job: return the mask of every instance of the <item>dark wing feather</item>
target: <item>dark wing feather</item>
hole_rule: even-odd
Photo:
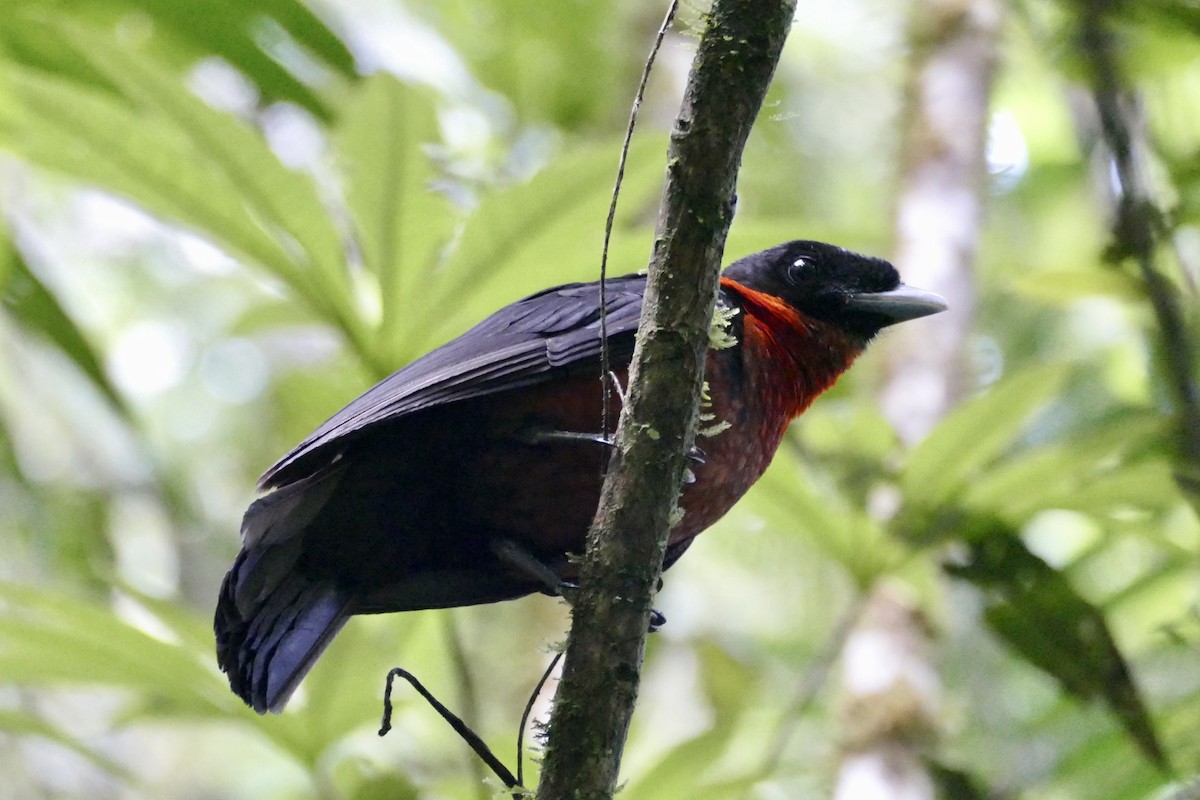
[[[259,487],[264,490],[286,485],[309,474],[315,466],[309,457],[322,450],[328,451],[321,464],[336,457],[335,445],[360,434],[367,428],[430,408],[549,380],[555,370],[599,359],[600,350],[599,291],[596,283],[566,285],[543,291],[504,307],[456,339],[418,359],[387,377],[328,420],[261,476]],[[639,319],[645,276],[627,276],[608,280],[606,295],[607,321],[610,343],[620,356],[628,358]]]

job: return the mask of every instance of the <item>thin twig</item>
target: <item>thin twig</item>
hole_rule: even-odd
[[[644,67],[632,107],[619,159],[618,168],[605,227],[601,259],[599,292],[600,312],[602,404],[602,434],[607,439],[611,433],[609,411],[613,377],[610,368],[609,348],[607,330],[607,297],[606,286],[608,253],[620,189],[624,176],[628,154],[637,118],[654,62],[677,11],[678,0],[671,0],[667,12],[657,33]]]
[[[533,706],[543,689],[545,684],[562,658],[563,651],[559,650],[554,656],[532,691],[522,714],[517,739],[517,778],[518,785],[524,785],[523,763],[524,741],[524,735]]]
[[[478,735],[457,716],[433,696],[412,674],[401,668],[393,668],[387,676],[383,704],[383,714],[379,736],[384,736],[390,731],[393,708],[391,697],[395,677],[402,677],[427,701],[489,767],[498,778],[510,789],[519,786],[518,780],[494,754]]]

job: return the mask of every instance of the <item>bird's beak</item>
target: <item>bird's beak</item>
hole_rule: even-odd
[[[889,325],[938,313],[947,310],[948,305],[945,299],[938,294],[902,284],[893,289],[883,292],[863,293],[851,295],[845,308],[867,312],[889,319]]]

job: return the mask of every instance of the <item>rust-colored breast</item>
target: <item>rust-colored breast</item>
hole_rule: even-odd
[[[706,375],[712,400],[713,422],[729,423],[723,431],[696,443],[707,453],[706,462],[695,469],[697,482],[685,489],[681,504],[686,514],[670,538],[673,544],[694,536],[723,516],[763,473],[773,457],[790,422],[800,414],[846,370],[862,350],[863,344],[829,324],[805,317],[780,299],[750,289],[724,277],[721,286],[741,300],[741,341],[733,348],[710,352]]]

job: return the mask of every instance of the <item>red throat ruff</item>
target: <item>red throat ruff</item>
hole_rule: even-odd
[[[753,290],[724,276],[720,285],[741,297],[745,311],[743,323],[743,346],[751,349],[755,355],[751,362],[761,364],[771,377],[761,383],[772,396],[767,398],[779,416],[781,428],[805,411],[820,394],[829,389],[864,349],[865,342],[829,324],[802,314],[778,297]]]

